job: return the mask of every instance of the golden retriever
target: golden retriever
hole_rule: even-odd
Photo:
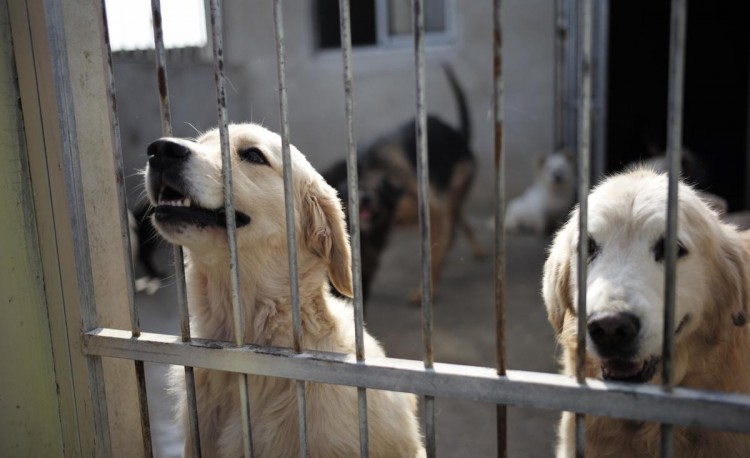
[[[634,383],[660,383],[664,289],[664,253],[667,199],[667,177],[645,169],[637,169],[605,179],[589,196],[589,222],[590,242],[588,247],[586,377]],[[750,393],[750,336],[745,325],[748,315],[748,253],[744,236],[732,226],[720,222],[715,212],[686,184],[679,185],[676,329],[674,364],[674,382],[681,387],[743,393]],[[576,331],[578,208],[554,238],[544,269],[543,294],[549,317],[563,350],[562,359],[563,373],[573,376],[575,371]],[[588,456],[657,456],[659,447],[659,424],[586,416],[586,444]],[[675,456],[708,457],[731,457],[750,456],[750,436],[725,432],[675,427]],[[574,415],[566,411],[562,416],[558,457],[575,456]]]
[[[153,224],[168,241],[185,247],[187,263],[186,275],[193,336],[206,339],[233,340],[233,319],[230,295],[229,254],[224,219],[219,132],[214,129],[193,140],[164,138],[149,145],[145,187],[155,208]],[[293,342],[280,136],[256,124],[229,125],[236,213],[241,297],[245,308],[245,343],[289,347]],[[354,353],[353,311],[349,305],[329,294],[329,279],[339,291],[351,297],[350,251],[341,204],[336,194],[295,147],[291,147],[296,231],[298,246],[299,284],[303,349]],[[309,454],[313,457],[353,456],[359,453],[357,394],[354,387],[306,383]],[[295,381],[250,375],[249,384],[253,443],[256,456],[298,456],[299,448]],[[237,374],[196,368],[195,377],[202,456],[242,456],[241,417]],[[371,456],[395,456],[412,457],[424,454],[416,414],[416,397],[410,394],[368,390],[369,447]],[[171,384],[178,397],[177,415],[188,437],[184,379],[181,370],[174,370]],[[385,356],[377,340],[365,333],[365,347],[367,356]],[[190,440],[185,442],[185,456],[192,456]]]

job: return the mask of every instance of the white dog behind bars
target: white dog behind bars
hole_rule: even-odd
[[[643,168],[607,179],[589,195],[589,224],[590,242],[588,247],[586,376],[594,378],[631,383],[661,383],[660,362],[662,351],[664,284],[664,261],[668,178]],[[688,186],[681,184],[679,189],[677,278],[675,324],[674,382],[677,386],[731,392],[750,393],[750,334],[745,326],[748,318],[748,236],[721,222],[714,211]],[[563,349],[562,362],[564,374],[573,376],[575,372],[576,338],[576,260],[578,233],[578,209],[556,236],[544,269],[543,293],[550,321]],[[586,416],[586,456],[657,456],[659,447],[659,424]],[[750,436],[675,426],[675,457],[750,457]],[[562,419],[558,457],[575,457],[574,414],[566,412]]]
[[[219,131],[211,130],[194,141],[179,139],[159,139],[148,147],[149,162],[146,174],[147,191],[155,207],[154,225],[168,241],[186,247],[188,296],[193,337],[234,341],[228,246],[224,222]],[[230,125],[229,130],[234,185],[241,298],[245,308],[245,342],[261,345],[292,347],[292,326],[280,136],[256,124]],[[298,243],[299,287],[302,328],[301,345],[306,349],[350,353],[355,351],[352,307],[328,294],[328,278],[341,293],[351,295],[350,250],[339,198],[296,148],[291,147],[296,232]],[[310,457],[354,456],[359,453],[357,388],[307,382],[307,434]],[[253,445],[256,456],[299,456],[298,414],[294,380],[250,375],[249,382]],[[243,440],[237,374],[196,368],[195,374],[202,456],[241,456]],[[368,389],[369,448],[371,456],[418,456],[424,454],[416,414],[415,395]],[[189,433],[183,370],[175,368],[171,381],[178,400],[178,416],[188,438]],[[384,356],[383,350],[376,340],[365,332],[365,347],[367,356]],[[192,457],[190,440],[185,441],[185,454]]]

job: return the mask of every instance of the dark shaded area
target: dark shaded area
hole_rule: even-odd
[[[350,2],[352,46],[373,45],[377,43],[375,0],[358,0]],[[317,0],[315,6],[315,15],[318,37],[318,48],[337,48],[341,45],[339,20],[339,0]]]
[[[731,210],[738,210],[750,204],[745,201],[745,173],[747,144],[750,29],[747,25],[748,5],[741,2],[690,0],[688,7],[683,144],[693,151],[705,168],[697,185],[727,199]],[[611,16],[609,66],[608,172],[612,172],[637,159],[647,157],[649,149],[665,150],[666,140],[670,7],[669,0],[639,0],[628,2],[611,2]]]

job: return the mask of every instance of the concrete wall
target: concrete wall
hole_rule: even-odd
[[[505,103],[508,190],[511,196],[520,193],[531,178],[533,157],[551,150],[553,127],[553,28],[554,3],[550,0],[506,0],[504,37]],[[340,51],[317,51],[315,44],[312,1],[284,2],[291,140],[319,169],[344,156],[345,136],[342,66]],[[429,111],[457,123],[456,108],[440,67],[441,62],[452,64],[468,96],[474,128],[473,146],[482,167],[472,197],[472,207],[483,212],[491,211],[492,167],[492,7],[489,1],[453,0],[455,22],[449,43],[427,48],[427,103]],[[279,109],[273,19],[271,2],[243,2],[229,0],[224,7],[229,113],[233,121],[253,120],[279,131]],[[355,133],[358,142],[365,143],[397,126],[415,115],[415,84],[412,46],[402,49],[354,49]],[[124,152],[129,169],[145,166],[145,146],[160,135],[159,111],[153,62],[118,61],[115,66]],[[210,60],[196,63],[170,63],[168,69],[175,135],[192,136],[197,133],[188,123],[201,131],[216,125],[215,90]],[[128,179],[131,190],[140,184],[140,178],[133,176]]]

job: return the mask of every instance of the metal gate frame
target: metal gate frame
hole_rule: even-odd
[[[428,192],[422,0],[413,0],[417,103],[418,170],[423,290],[423,361],[365,357],[363,343],[356,161],[353,121],[351,49],[348,1],[340,1],[346,103],[348,180],[355,298],[356,356],[301,349],[294,232],[288,234],[293,303],[294,348],[273,348],[244,344],[240,338],[231,343],[190,338],[183,272],[178,268],[178,301],[181,308],[181,336],[141,333],[134,301],[116,103],[103,0],[29,0],[8,2],[22,99],[41,245],[51,320],[63,324],[52,328],[57,376],[61,382],[65,450],[78,455],[110,456],[124,440],[132,451],[134,436],[142,437],[144,455],[152,455],[142,362],[184,365],[190,389],[193,366],[239,373],[246,456],[252,456],[246,374],[297,379],[301,454],[306,455],[305,386],[306,381],[358,386],[361,454],[367,456],[366,388],[416,393],[425,397],[425,427],[428,456],[435,456],[434,397],[450,397],[498,404],[498,456],[507,454],[505,405],[577,412],[580,439],[585,414],[663,423],[662,455],[671,456],[671,424],[750,433],[750,396],[672,387],[670,358],[673,346],[676,233],[676,198],[680,148],[686,0],[672,0],[668,139],[669,191],[665,302],[664,386],[620,384],[583,378],[584,334],[580,328],[577,379],[555,374],[506,370],[504,332],[505,324],[504,145],[503,140],[502,1],[493,2],[496,205],[495,259],[497,337],[497,368],[434,363],[431,344],[432,326],[428,205],[424,198]],[[558,28],[574,17],[580,34],[580,53],[576,52],[575,78],[565,86],[576,88],[576,128],[581,197],[588,194],[592,115],[602,125],[602,110],[591,110],[592,70],[592,0],[559,0]],[[225,171],[229,158],[223,64],[220,0],[209,0],[216,77],[217,113]],[[291,188],[281,0],[273,0],[276,29],[285,189]],[[159,0],[153,0],[157,66],[165,136],[171,133],[167,77],[161,38]],[[235,230],[230,174],[224,174],[225,196],[235,316],[243,316],[238,288]],[[579,260],[586,246],[587,199],[581,199]],[[194,393],[189,389],[193,440],[198,441]],[[107,248],[99,239],[121,233],[124,245]],[[585,314],[585,289],[578,296],[578,313]],[[118,376],[106,367],[119,358]],[[291,200],[286,198],[287,218],[292,220]],[[181,248],[174,249],[178,266],[182,266]],[[585,284],[586,270],[581,268],[578,284]],[[117,298],[111,291],[127,292]],[[577,442],[582,455],[585,443]]]

